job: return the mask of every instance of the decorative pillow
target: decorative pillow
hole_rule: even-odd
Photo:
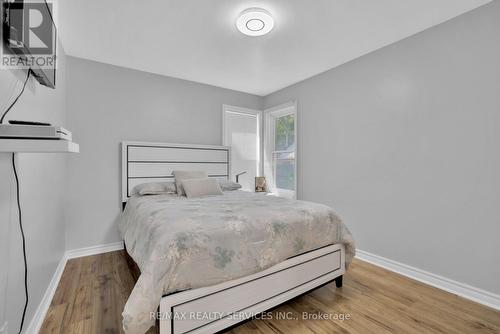
[[[141,196],[148,195],[168,194],[172,194],[176,193],[176,187],[174,182],[153,182],[147,183],[140,184],[134,187],[132,191],[133,194],[137,194]]]
[[[184,189],[183,188],[182,181],[186,179],[201,178],[207,178],[208,176],[206,172],[204,171],[173,171],[172,174],[174,175],[177,192],[177,194],[181,195],[185,195]]]
[[[165,186],[165,189],[167,193],[174,194],[176,193],[176,187],[175,182],[164,182]]]
[[[212,178],[199,178],[195,179],[185,179],[182,181],[182,185],[187,197],[190,198],[200,197],[212,195],[222,195],[223,193],[216,179]]]
[[[233,191],[242,188],[242,186],[238,183],[234,182],[230,180],[224,179],[218,179],[218,183],[222,191]]]

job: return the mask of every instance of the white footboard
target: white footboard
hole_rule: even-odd
[[[236,324],[328,282],[345,273],[345,250],[343,245],[331,245],[287,260],[264,271],[246,277],[209,287],[190,290],[163,297],[160,304],[160,334],[181,334],[185,333],[200,334],[214,333]]]

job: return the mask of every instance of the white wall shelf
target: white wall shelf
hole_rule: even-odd
[[[55,140],[33,139],[0,139],[0,153],[12,152],[27,153],[79,153],[79,145],[73,142],[64,140]]]

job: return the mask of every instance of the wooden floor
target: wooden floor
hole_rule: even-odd
[[[500,312],[417,282],[361,261],[355,259],[344,279],[344,287],[339,289],[332,283],[281,306],[272,311],[273,319],[259,320],[252,320],[228,332],[232,334],[261,333],[316,333],[320,334],[341,333],[439,333],[447,334],[458,333],[500,333]],[[109,253],[69,260],[66,267],[40,333],[123,333],[121,326],[121,313],[128,296],[134,285],[133,279],[129,271],[123,251]],[[331,319],[303,319],[303,311],[309,316],[325,314]],[[288,316],[289,320],[275,319],[279,314]],[[156,329],[151,329],[148,333],[156,333]],[[350,319],[339,320],[343,316]]]

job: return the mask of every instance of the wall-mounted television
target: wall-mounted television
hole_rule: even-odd
[[[55,88],[56,82],[56,63],[57,33],[52,14],[52,5],[44,1],[15,0],[15,1],[2,0],[2,6],[2,68],[20,68],[29,69],[39,83],[51,88]]]

